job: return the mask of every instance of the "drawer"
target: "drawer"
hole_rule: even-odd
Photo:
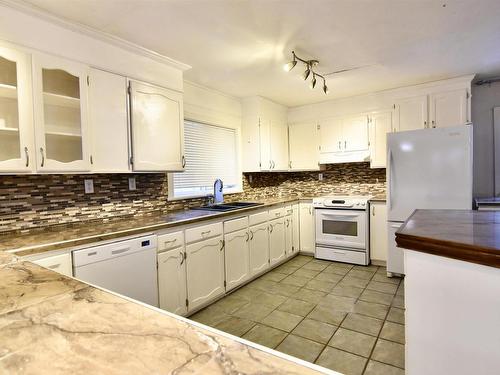
[[[316,246],[315,253],[315,258],[323,259],[327,260],[343,262],[353,264],[364,265],[368,265],[367,253],[363,252],[341,249],[336,249]]]
[[[179,231],[171,233],[158,235],[158,251],[163,251],[168,250],[184,245],[184,235],[183,231]]]
[[[267,211],[264,211],[250,215],[249,216],[249,226],[251,226],[266,222],[269,218],[269,212]]]
[[[276,208],[269,211],[269,220],[282,217],[286,215],[286,212],[285,207],[278,207],[280,208]]]
[[[247,218],[246,216],[241,218],[230,220],[224,222],[224,233],[230,233],[238,230],[245,229],[248,227],[248,216]]]
[[[223,226],[222,222],[221,222],[200,226],[188,229],[186,229],[185,233],[185,237],[186,243],[191,243],[221,235],[223,231]]]

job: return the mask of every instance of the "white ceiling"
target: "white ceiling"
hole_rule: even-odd
[[[185,73],[186,79],[238,97],[260,95],[289,106],[315,102],[472,73],[478,73],[484,76],[500,75],[500,0],[219,0],[28,0],[28,2],[53,14],[112,34],[191,65],[192,69]],[[323,94],[320,85],[313,91],[300,78],[299,64],[291,73],[283,72],[282,65],[291,58],[292,49],[305,58],[316,58],[321,61],[317,71],[324,73],[345,68],[369,65],[364,68],[328,77],[329,97]]]

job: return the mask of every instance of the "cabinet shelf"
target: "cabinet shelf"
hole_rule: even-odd
[[[15,128],[0,128],[0,135],[18,135],[19,133],[19,129]]]
[[[0,84],[0,97],[2,98],[17,99],[17,87],[15,86],[3,84]]]
[[[68,96],[61,95],[50,93],[44,92],[43,94],[44,104],[49,105],[63,107],[80,109],[80,99]]]
[[[81,137],[81,134],[65,132],[57,132],[49,131],[51,132],[46,132],[45,134],[50,136],[67,137],[73,137],[78,138],[76,137]]]

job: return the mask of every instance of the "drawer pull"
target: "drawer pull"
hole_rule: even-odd
[[[211,233],[211,230],[206,230],[208,231],[202,231],[201,234],[203,236]]]
[[[165,245],[175,243],[177,240],[177,238],[174,239],[166,241],[164,241],[164,243]]]
[[[49,269],[56,269],[60,267],[61,265],[61,263],[57,263],[59,264],[56,264],[48,266]]]
[[[128,248],[123,248],[121,249],[114,250],[110,253],[113,255],[115,255],[123,253],[128,251],[130,249]]]
[[[93,251],[95,252],[91,252],[86,255],[88,256],[93,256],[97,254],[97,252]]]

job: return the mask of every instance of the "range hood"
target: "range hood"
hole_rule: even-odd
[[[320,164],[334,164],[338,163],[359,162],[365,162],[370,161],[370,150],[362,150],[360,151],[352,151],[332,152],[328,152],[320,153]]]

